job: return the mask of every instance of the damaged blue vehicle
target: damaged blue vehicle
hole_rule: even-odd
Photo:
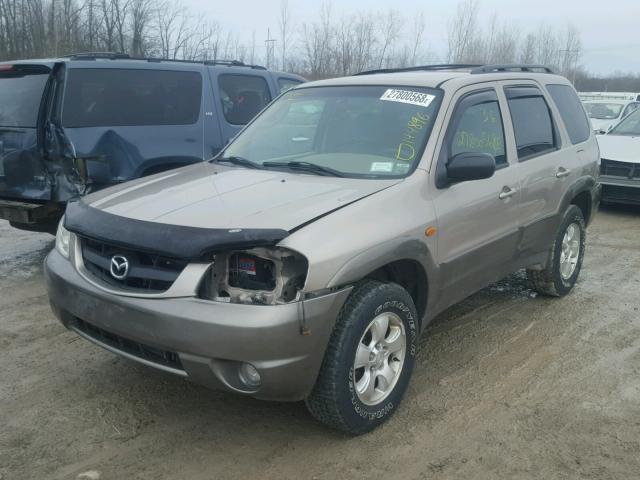
[[[126,181],[209,159],[218,153],[240,129],[281,92],[305,81],[297,75],[269,71],[262,67],[235,61],[192,62],[130,57],[122,54],[89,53],[48,60],[25,60],[0,63],[0,219],[7,219],[12,226],[26,230],[54,232],[68,200]]]

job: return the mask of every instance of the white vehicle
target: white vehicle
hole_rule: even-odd
[[[640,102],[631,100],[602,99],[604,100],[592,100],[583,102],[586,110],[591,120],[593,130],[597,133],[607,133],[608,130],[632,112],[640,107]]]
[[[579,97],[582,101],[595,100],[611,99],[622,100],[635,100],[640,101],[640,93],[628,92],[580,92]]]
[[[602,201],[608,203],[622,203],[640,205],[640,110],[636,110],[614,127],[605,135],[597,136],[601,154],[601,170],[600,181],[603,186]]]

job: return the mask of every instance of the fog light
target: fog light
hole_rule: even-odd
[[[257,369],[252,365],[248,363],[241,363],[239,370],[239,375],[242,382],[247,386],[251,388],[255,388],[259,386],[261,382],[261,378],[259,373]]]

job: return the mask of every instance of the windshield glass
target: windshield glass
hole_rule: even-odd
[[[598,119],[616,119],[620,114],[625,104],[610,103],[598,102],[592,103],[586,103],[584,104],[588,114],[591,118]]]
[[[49,75],[41,74],[37,75],[26,75],[22,76],[6,75],[0,76],[0,127],[28,128],[35,128],[43,91]]]
[[[636,136],[640,136],[640,110],[637,110],[629,115],[612,129],[609,133],[609,135],[619,135]]]
[[[269,163],[304,162],[334,170],[344,176],[370,178],[405,176],[411,172],[419,160],[430,134],[440,101],[441,92],[435,89],[412,87],[364,86],[298,88],[285,93],[241,133],[223,152],[222,157],[239,157],[273,169]]]

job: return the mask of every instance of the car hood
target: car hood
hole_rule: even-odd
[[[600,149],[601,158],[606,159],[640,164],[640,137],[607,134],[607,135],[597,136]]]
[[[267,170],[257,170],[223,166],[207,162],[141,179],[95,193],[84,198],[84,203],[108,213],[133,219],[173,225],[215,229],[276,228],[290,231],[321,216],[402,181],[401,179],[354,179]]]
[[[592,129],[597,132],[600,131],[606,131],[608,127],[616,123],[617,123],[617,119],[599,119],[591,118]]]

